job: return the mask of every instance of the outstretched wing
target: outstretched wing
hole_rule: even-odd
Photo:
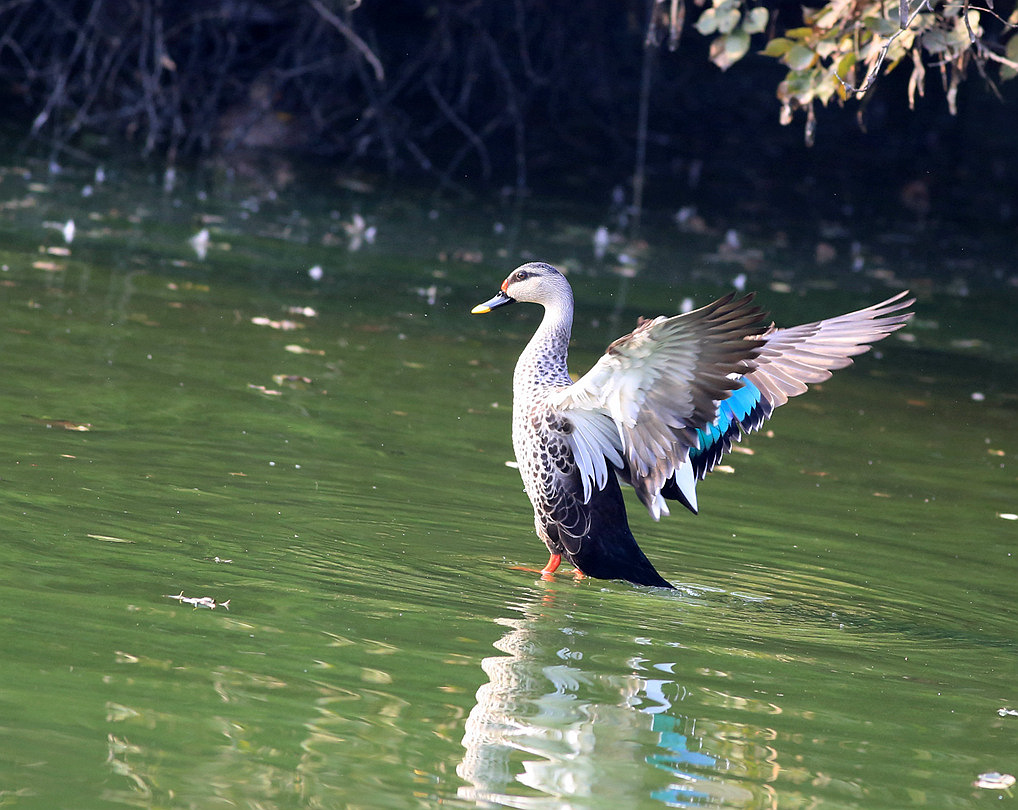
[[[869,350],[872,344],[906,325],[913,313],[903,311],[915,302],[905,291],[875,305],[840,316],[791,328],[779,329],[772,325],[762,336],[764,343],[754,362],[755,368],[743,376],[741,387],[719,406],[717,419],[710,425],[697,431],[697,447],[690,452],[691,471],[695,479],[703,479],[742,435],[756,430],[769,418],[775,409],[792,397],[807,392],[807,385],[828,380],[833,371],[851,365],[853,357]],[[696,511],[695,490],[691,496],[687,487],[668,486],[664,494],[685,503],[692,511]]]
[[[626,476],[654,517],[668,512],[658,492],[679,470],[688,470],[689,452],[699,447],[701,433],[718,420],[718,405],[740,386],[739,379],[755,367],[753,360],[761,349],[762,311],[752,304],[752,295],[737,299],[731,293],[706,307],[673,317],[660,317],[641,323],[634,332],[612,343],[604,355],[584,377],[549,398],[549,404],[569,419],[573,426],[570,441],[583,483],[585,500],[589,500],[592,485],[600,488],[621,455]]]
[[[600,490],[613,472],[630,482],[654,519],[669,513],[664,499],[675,499],[697,512],[696,486],[743,435],[757,430],[779,405],[806,391],[808,385],[829,379],[833,371],[850,365],[854,356],[868,351],[872,344],[906,325],[912,314],[904,311],[915,302],[903,292],[875,305],[837,317],[791,328],[759,330],[762,313],[746,298],[735,300],[732,295],[685,315],[645,321],[631,334],[615,342],[587,375],[549,399],[571,422],[570,444],[582,479],[585,503],[595,488]]]

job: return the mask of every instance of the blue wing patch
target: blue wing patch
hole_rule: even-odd
[[[731,450],[732,442],[740,440],[742,435],[756,430],[771,415],[773,408],[755,385],[743,378],[741,387],[737,389],[725,400],[719,403],[718,416],[714,423],[696,431],[699,447],[690,451],[690,458],[696,478],[701,479],[714,468],[724,454]]]

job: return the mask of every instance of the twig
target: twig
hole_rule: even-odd
[[[482,173],[485,180],[490,177],[491,166],[487,150],[482,140],[462,119],[445,99],[435,85],[433,77],[429,74],[425,79],[425,85],[439,109],[456,129],[460,131],[477,153],[482,165]]]
[[[656,50],[652,43],[653,35],[652,31],[655,26],[655,7],[658,0],[649,0],[649,10],[648,33],[645,41],[641,73],[636,139],[636,149],[633,182],[632,225],[634,234],[638,232],[642,213],[642,206],[646,175],[646,148],[647,142],[652,72]]]
[[[310,5],[316,10],[323,19],[334,27],[363,55],[366,60],[372,66],[377,82],[383,82],[385,78],[384,69],[381,62],[368,46],[353,30],[349,25],[338,17],[319,0],[309,0]]]
[[[870,89],[875,82],[890,47],[900,34],[907,30],[924,8],[934,11],[929,4],[929,0],[921,0],[904,25],[900,25],[899,29],[889,37],[880,49],[877,60],[867,73],[862,85],[857,88],[852,85],[839,74],[834,73],[847,92],[856,95],[863,95]]]

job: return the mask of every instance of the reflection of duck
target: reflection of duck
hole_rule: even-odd
[[[478,314],[518,301],[544,305],[544,319],[519,358],[514,375],[513,444],[526,491],[534,507],[536,531],[552,554],[543,574],[555,572],[563,556],[585,575],[670,588],[641,551],[629,529],[619,483],[631,483],[654,519],[669,513],[664,499],[675,499],[696,513],[696,485],[743,434],[757,429],[787,398],[806,392],[806,384],[819,382],[907,322],[905,292],[857,312],[784,330],[765,325],[762,311],[751,304],[752,295],[736,300],[733,293],[703,308],[677,316],[642,321],[632,333],[612,343],[600,361],[574,384],[566,368],[573,313],[570,283],[553,266],[531,262],[514,270],[495,297],[473,309]]]
[[[459,788],[459,797],[483,804],[549,809],[586,806],[590,796],[597,796],[609,806],[625,806],[639,800],[643,781],[633,777],[646,769],[641,758],[622,757],[619,752],[651,724],[645,715],[635,709],[643,681],[629,672],[606,675],[584,666],[581,637],[569,635],[570,622],[555,604],[556,593],[547,593],[538,603],[521,605],[522,617],[495,619],[506,630],[493,646],[503,654],[485,658],[480,664],[488,680],[476,692],[476,702],[465,723],[463,740],[464,755],[455,772],[470,785]]]
[[[755,788],[742,785],[742,776],[766,771],[760,754],[777,759],[775,751],[754,745],[731,745],[731,740],[773,736],[771,730],[704,716],[691,716],[684,698],[696,693],[674,676],[676,644],[656,649],[644,639],[606,654],[604,634],[588,633],[575,614],[579,605],[563,603],[564,591],[543,590],[539,599],[526,599],[512,608],[521,615],[495,619],[503,634],[493,645],[500,653],[480,662],[487,679],[476,692],[476,701],[465,722],[462,743],[464,753],[455,773],[468,784],[458,788],[458,798],[485,806],[519,807],[534,810],[589,807],[642,807],[648,796],[676,807],[765,807]]]

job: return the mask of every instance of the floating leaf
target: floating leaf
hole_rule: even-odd
[[[87,537],[105,542],[127,544],[134,544],[134,541],[113,536],[88,533]]]
[[[32,267],[36,269],[43,270],[49,272],[58,272],[65,269],[65,265],[55,262],[41,260],[33,262]]]
[[[290,344],[284,347],[285,351],[296,354],[308,354],[321,356],[325,354],[325,351],[320,349],[311,349],[295,344]]]
[[[271,328],[283,331],[289,331],[304,328],[304,325],[290,320],[276,320],[263,316],[252,317],[250,323],[261,326],[267,326]]]
[[[78,423],[70,420],[60,419],[55,419],[35,417],[24,413],[23,417],[40,424],[44,425],[48,428],[58,427],[69,431],[82,432],[88,432],[92,427],[91,423]]]
[[[206,258],[210,242],[210,231],[206,228],[204,228],[188,240],[191,247],[195,252],[200,261]]]
[[[987,772],[979,775],[977,779],[973,784],[975,787],[993,790],[1006,790],[1013,786],[1016,782],[1016,778],[1012,775],[998,772]]]
[[[229,610],[230,599],[218,603],[213,597],[186,597],[182,591],[176,595],[164,595],[164,598],[174,599],[178,601],[182,604],[191,604],[195,609],[201,607],[213,610],[219,607]]]

